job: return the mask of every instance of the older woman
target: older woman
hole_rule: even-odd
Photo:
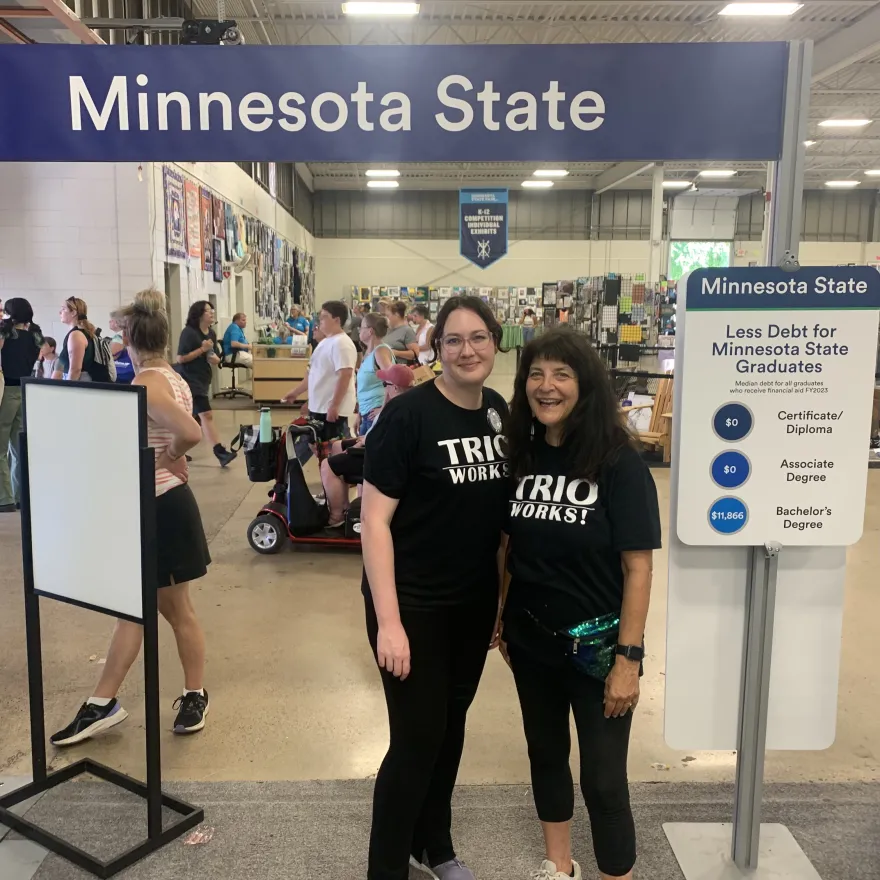
[[[512,578],[504,614],[504,637],[520,700],[531,766],[533,794],[544,835],[546,855],[535,880],[561,880],[582,875],[571,853],[571,822],[575,806],[569,761],[569,717],[574,714],[581,755],[581,789],[587,805],[597,863],[602,878],[631,878],[636,856],[636,838],[628,791],[627,754],[633,713],[638,703],[644,632],[650,597],[653,550],[660,548],[660,524],[656,488],[624,425],[603,363],[584,337],[564,327],[544,334],[525,348],[517,375],[508,426],[510,465],[515,482],[509,504],[510,570]]]

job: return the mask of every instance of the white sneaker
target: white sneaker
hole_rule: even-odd
[[[432,880],[437,880],[437,877],[428,865],[418,862],[412,855],[410,858],[410,867],[409,876],[410,880],[425,880],[426,877]]]
[[[557,871],[556,864],[546,859],[539,870],[532,875],[532,880],[571,880],[572,877],[575,880],[582,880],[582,873],[579,865],[576,861],[572,861],[574,874],[571,875]]]

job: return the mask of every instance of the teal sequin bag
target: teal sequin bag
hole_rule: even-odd
[[[616,650],[619,638],[620,613],[612,613],[584,622],[565,630],[558,631],[547,627],[530,612],[525,611],[533,623],[546,633],[563,642],[565,656],[577,671],[605,683],[616,661]]]
[[[571,647],[568,655],[573,666],[580,672],[603,682],[608,678],[616,661],[616,650],[619,639],[620,618],[618,614],[612,613],[607,615],[583,622],[563,632],[571,641]]]

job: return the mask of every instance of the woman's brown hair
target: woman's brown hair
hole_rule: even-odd
[[[388,321],[386,317],[378,313],[369,313],[363,316],[363,324],[372,330],[379,339],[383,338],[387,335],[389,327]]]
[[[166,302],[164,294],[154,289],[146,289],[135,295],[133,302],[120,310],[119,317],[125,328],[125,335],[131,347],[140,354],[152,354],[164,356],[168,344],[169,334],[169,323],[165,308]]]
[[[86,332],[90,338],[94,339],[96,335],[96,328],[88,321],[88,308],[85,301],[76,297],[70,297],[65,301],[69,311],[75,314],[77,318],[77,327]]]

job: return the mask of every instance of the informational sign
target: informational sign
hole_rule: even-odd
[[[713,269],[693,272],[686,279],[683,389],[674,406],[681,409],[677,527],[678,539],[689,545],[762,545],[771,540],[786,545],[842,546],[853,544],[862,536],[880,304],[880,274],[872,267],[805,268],[793,273],[774,268]]]
[[[462,189],[460,193],[460,254],[481,268],[487,268],[508,253],[508,203],[509,195],[507,189]]]
[[[17,121],[0,127],[0,161],[168,161],[192,156],[204,161],[294,161],[353,162],[472,161],[773,160],[781,156],[783,93],[788,59],[788,44],[768,42],[734,43],[709,42],[682,44],[411,46],[156,46],[142,53],[125,46],[0,46],[0,119]],[[672,105],[688,108],[671,138],[668,121]]]

